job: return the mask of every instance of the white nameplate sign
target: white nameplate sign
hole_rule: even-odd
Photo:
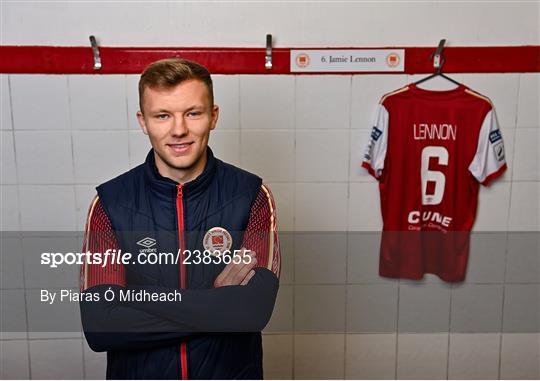
[[[404,72],[405,53],[404,49],[378,49],[366,50],[362,49],[348,50],[291,50],[290,61],[291,72]]]

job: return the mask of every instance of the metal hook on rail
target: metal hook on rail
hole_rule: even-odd
[[[436,70],[437,73],[440,73],[442,71],[442,67],[445,61],[443,56],[442,53],[446,39],[441,39],[436,50],[432,55],[431,57],[433,60],[433,65]]]
[[[265,64],[265,68],[268,70],[272,69],[272,35],[267,33],[266,38],[266,45]]]
[[[95,38],[93,35],[89,36],[89,37],[93,53],[94,64],[93,68],[95,69],[93,70],[100,70],[102,66],[101,61],[99,49]]]

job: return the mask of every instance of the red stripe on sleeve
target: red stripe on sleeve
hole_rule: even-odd
[[[97,196],[90,207],[86,224],[85,239],[83,246],[83,252],[98,253],[102,253],[102,263],[92,263],[88,261],[81,266],[80,289],[84,291],[94,286],[108,284],[121,286],[125,286],[125,270],[123,264],[111,263],[112,256],[106,257],[104,255],[109,249],[109,253],[119,253],[119,245],[113,230],[111,223],[102,206]]]
[[[367,170],[370,175],[377,179],[379,179],[378,178],[374,170],[371,166],[369,162],[365,161],[363,162],[362,162],[361,166]]]
[[[248,224],[245,232],[242,247],[256,252],[258,267],[265,267],[272,270],[279,278],[281,257],[277,232],[276,211],[274,200],[271,191],[267,186],[263,184],[251,208]]]

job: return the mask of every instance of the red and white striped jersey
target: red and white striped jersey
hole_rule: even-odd
[[[505,171],[506,165],[503,141],[493,106],[490,100],[462,85],[447,91],[424,90],[412,84],[384,96],[377,108],[371,134],[362,165],[379,181],[383,227],[383,232],[410,232],[399,234],[399,239],[389,233],[382,237],[392,241],[390,248],[383,238],[381,251],[380,274],[384,276],[403,277],[418,279],[425,273],[433,273],[448,281],[456,281],[464,279],[468,254],[468,232],[472,229],[476,215],[479,184],[486,185]],[[420,239],[415,233],[437,232],[439,244],[427,244],[426,240]],[[456,238],[457,232],[467,232],[466,237]],[[450,235],[458,244],[448,243]]]

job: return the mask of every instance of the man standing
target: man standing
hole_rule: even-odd
[[[99,301],[81,301],[81,315],[86,338],[94,351],[107,351],[107,378],[150,378],[259,379],[263,377],[261,331],[270,319],[279,285],[280,255],[276,229],[275,205],[270,191],[260,178],[215,158],[208,144],[210,131],[216,127],[220,108],[214,104],[211,75],[206,68],[194,62],[180,59],[165,59],[153,63],[144,70],[139,83],[140,110],[136,115],[143,132],[149,136],[152,148],[143,164],[99,186],[89,210],[83,251],[105,253],[107,249],[134,256],[128,263],[111,262],[105,265],[87,262],[81,269],[81,290],[98,296]],[[181,300],[135,300],[125,295],[167,295],[180,290]],[[178,253],[175,263],[149,263],[150,254]],[[246,255],[232,255],[236,251],[247,251]]]

